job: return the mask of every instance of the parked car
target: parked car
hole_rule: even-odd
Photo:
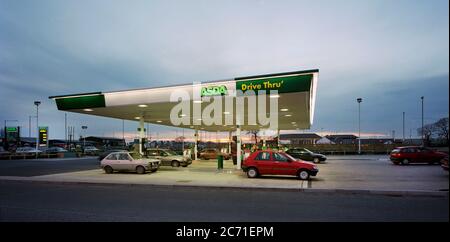
[[[147,172],[147,171],[156,172],[160,165],[160,161],[156,159],[152,159],[144,158],[141,154],[133,152],[114,152],[105,157],[101,162],[101,168],[104,169],[105,173],[110,174],[116,171],[134,171],[139,174],[143,174]]]
[[[18,154],[31,154],[42,153],[42,151],[32,147],[20,147],[16,149],[15,153]]]
[[[448,155],[446,156],[442,159],[441,158],[440,164],[441,162],[441,166],[445,171],[449,171],[448,157],[449,159]]]
[[[306,180],[310,178],[310,176],[316,176],[319,170],[315,164],[297,159],[284,152],[268,151],[256,151],[249,156],[243,163],[242,169],[247,173],[248,178],[253,178],[257,177],[261,175],[289,175],[296,176],[303,180]]]
[[[128,150],[120,149],[110,149],[112,150],[107,150],[100,154],[98,158],[98,160],[102,161],[100,160],[102,160],[108,155],[115,152],[128,152]]]
[[[327,157],[324,155],[317,153],[315,153],[305,148],[293,148],[288,150],[287,149],[286,153],[295,158],[300,159],[306,161],[312,161],[315,163],[323,162],[326,161]]]
[[[99,154],[100,150],[93,146],[87,146],[85,147],[84,147],[83,151],[84,155],[90,155],[95,156]]]
[[[180,155],[168,149],[155,149],[151,148],[153,149],[147,149],[145,153],[148,157],[160,160],[162,166],[168,166],[177,167],[181,166],[186,167],[191,164],[192,164],[192,160],[190,157],[186,157],[182,155]]]
[[[63,148],[59,147],[50,147],[46,149],[45,148],[44,153],[51,154],[62,153],[67,152],[67,150]]]
[[[425,147],[419,146],[407,146],[403,147],[398,147],[391,151],[390,156],[390,160],[395,164],[399,164],[406,165],[412,163],[428,163],[430,164],[439,163],[441,159],[443,159],[447,154],[430,149]]]
[[[202,151],[201,151],[198,157],[201,159],[207,160],[210,159],[217,159],[218,157],[218,155],[223,155],[223,156],[225,160],[229,160],[231,157],[231,155],[227,153],[220,152],[219,150],[215,149],[206,149]]]

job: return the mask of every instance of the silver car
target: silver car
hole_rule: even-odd
[[[146,154],[146,156],[160,160],[161,160],[161,165],[165,166],[180,167],[178,166],[186,167],[191,164],[192,164],[192,159],[188,157],[185,157],[181,155],[179,155],[172,151],[167,149],[147,149]]]
[[[107,174],[111,174],[115,171],[134,171],[139,174],[143,174],[147,172],[147,171],[156,172],[159,167],[161,162],[156,159],[148,159],[141,156],[141,154],[132,152],[113,152],[104,158],[101,162],[101,167]]]
[[[16,149],[15,153],[18,154],[31,154],[42,153],[42,151],[32,147],[20,147]]]

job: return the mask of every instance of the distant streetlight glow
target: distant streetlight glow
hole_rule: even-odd
[[[358,106],[358,154],[361,154],[361,127],[360,122],[361,124],[360,113],[360,105],[362,101],[362,98],[357,98]]]

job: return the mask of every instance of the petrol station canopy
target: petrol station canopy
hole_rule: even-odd
[[[313,122],[316,91],[319,71],[315,69],[300,71],[242,77],[218,81],[211,81],[194,84],[189,84],[128,90],[103,92],[95,92],[67,95],[51,96],[56,102],[58,110],[135,121],[142,119],[147,123],[208,131],[236,131],[236,98],[250,90],[259,91],[277,91],[278,95],[264,95],[267,104],[271,98],[276,98],[278,102],[278,130],[309,129]],[[198,95],[201,100],[193,98],[189,99],[190,112],[188,116],[191,122],[187,124],[174,125],[170,119],[170,111],[180,102],[171,100],[171,94],[177,91],[183,91],[192,97]],[[209,97],[222,97],[222,124],[205,125],[201,120],[202,116],[194,116],[193,105],[200,105],[202,112],[210,103]],[[242,123],[241,130],[257,130],[269,128],[265,125]],[[232,115],[232,124],[225,125],[224,121],[227,115]],[[226,111],[225,103],[233,103],[231,112]],[[269,116],[269,107],[265,110],[255,110],[259,112],[265,112]],[[246,109],[244,120],[251,118]]]

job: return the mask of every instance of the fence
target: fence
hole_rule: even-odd
[[[312,151],[319,153],[326,154],[344,154],[342,155],[351,154],[358,154],[358,144],[316,144],[314,145],[289,145],[289,148],[299,147],[300,148],[305,148]],[[400,146],[397,144],[361,144],[361,154],[389,154],[395,147]]]

